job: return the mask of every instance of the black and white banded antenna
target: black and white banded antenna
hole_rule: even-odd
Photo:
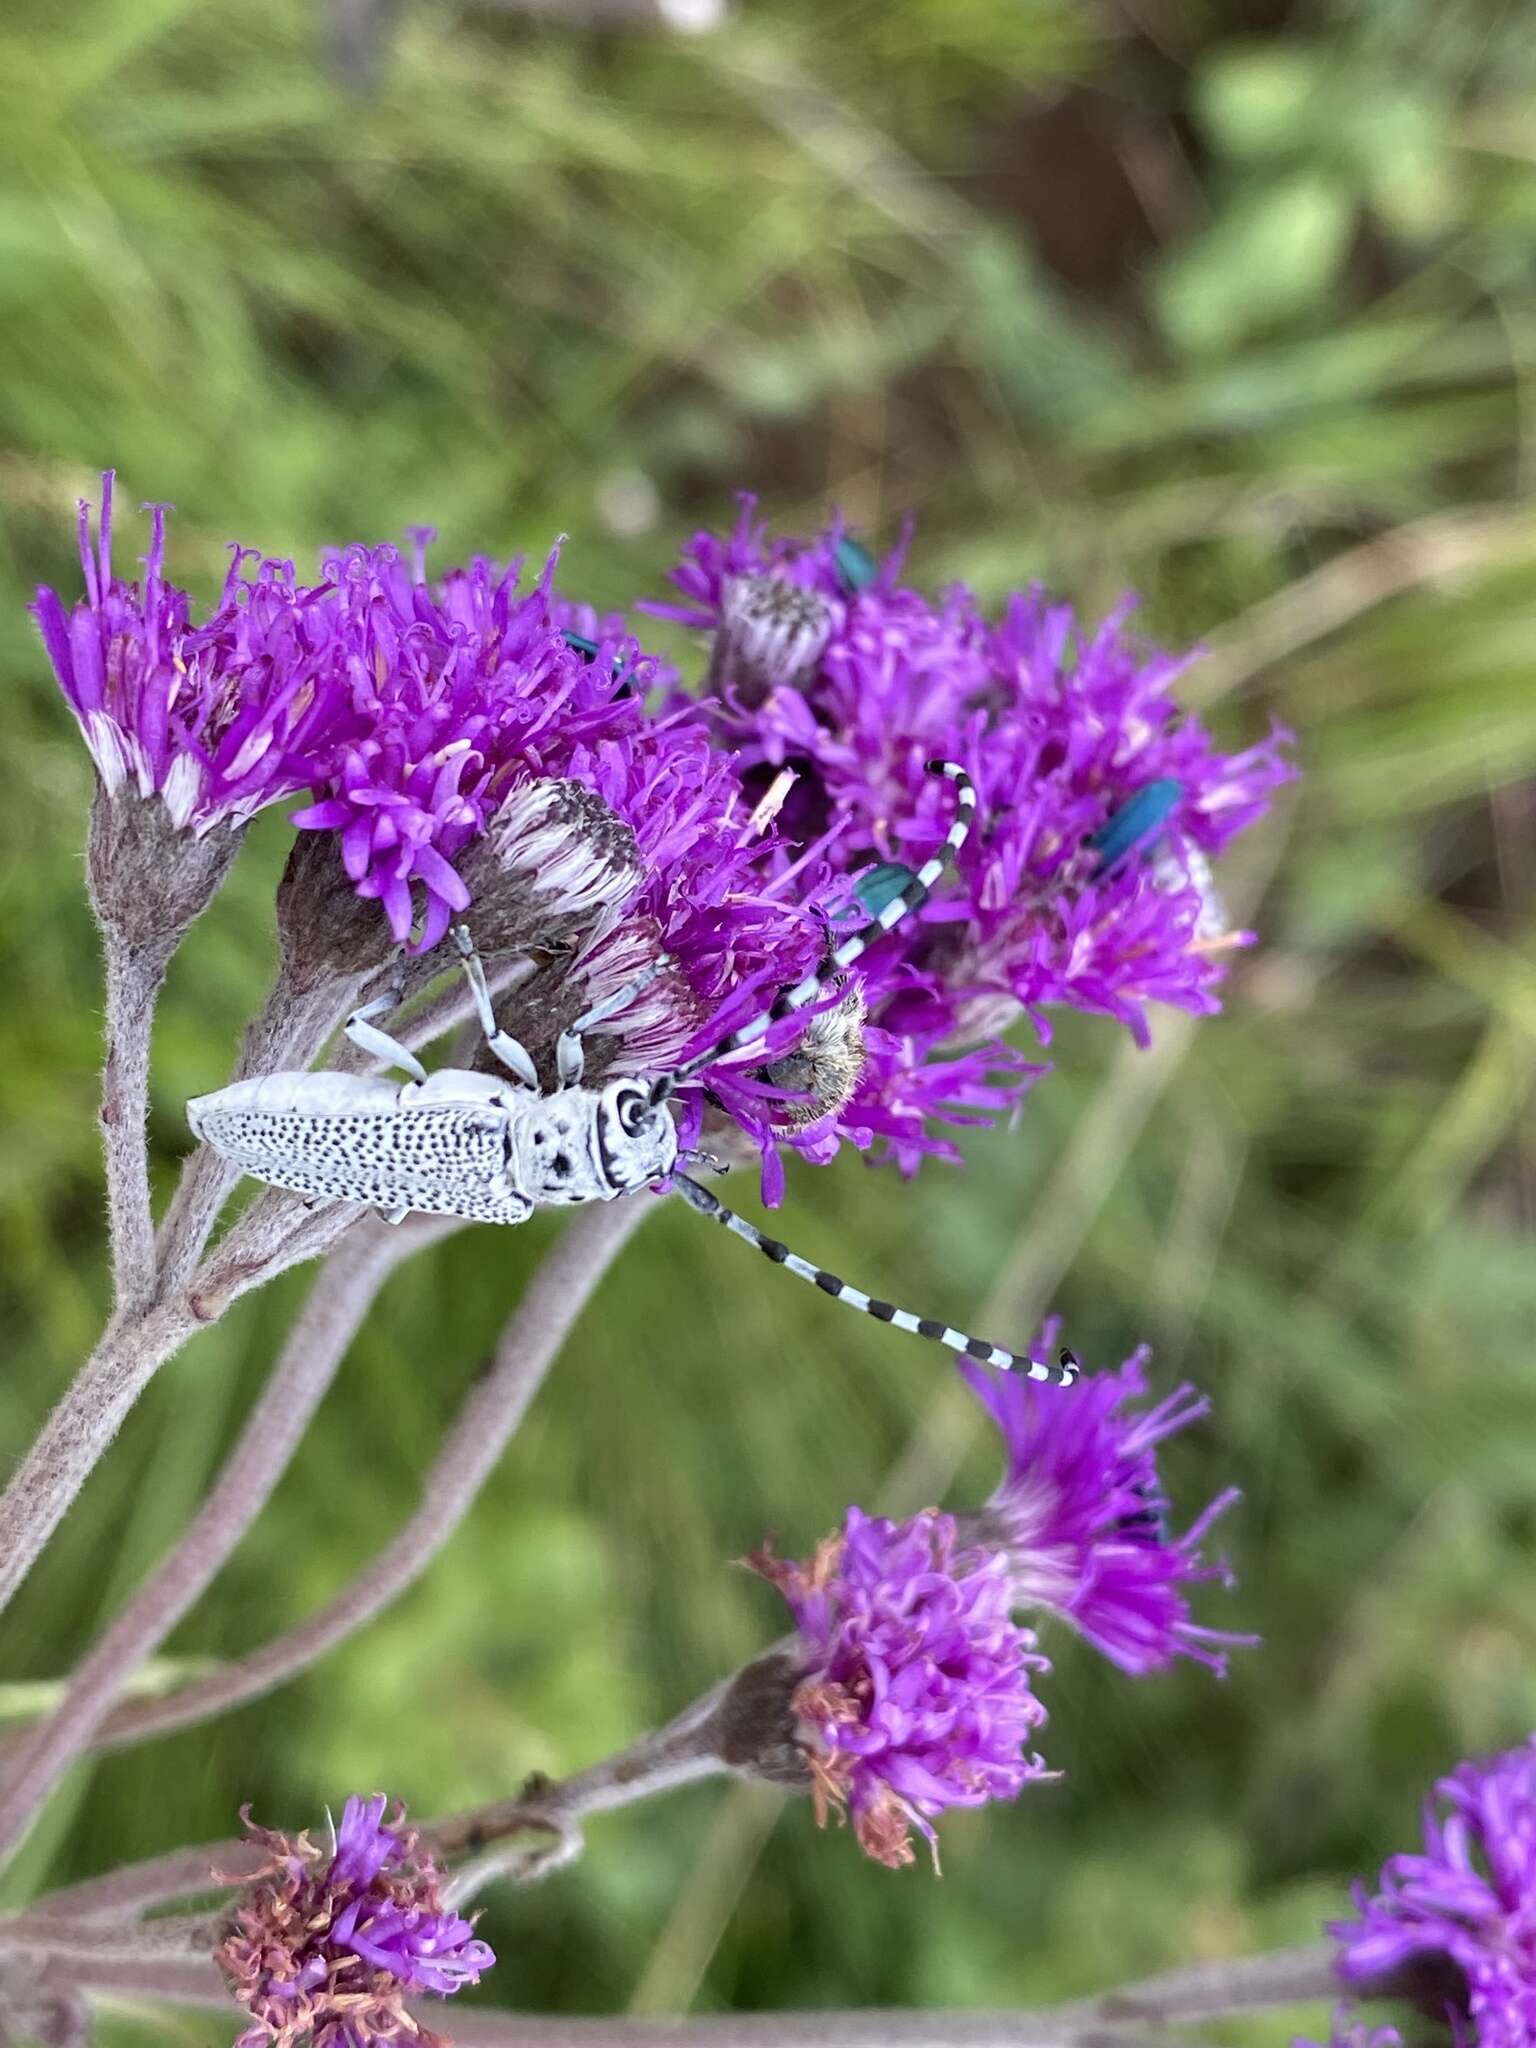
[[[1074,1383],[1082,1369],[1076,1355],[1064,1348],[1058,1352],[1055,1364],[1042,1363],[956,1329],[940,1321],[918,1316],[855,1288],[827,1270],[804,1259],[720,1202],[712,1192],[685,1174],[674,1172],[669,1183],[700,1214],[717,1222],[775,1263],[859,1312],[936,1342],[963,1356],[1042,1382],[1068,1387]]]
[[[771,1026],[817,1000],[839,976],[925,900],[951,858],[957,856],[969,835],[977,801],[974,786],[965,769],[956,762],[935,760],[925,763],[927,772],[947,778],[956,788],[956,814],[943,844],[903,889],[881,908],[876,916],[844,940],[819,967],[794,986],[781,992],[766,1010],[672,1072],[658,1078],[652,1087],[652,1102],[662,1102],[699,1072],[762,1037]]]

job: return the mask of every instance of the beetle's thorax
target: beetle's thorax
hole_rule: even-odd
[[[570,1204],[613,1198],[669,1176],[677,1157],[676,1129],[667,1111],[649,1108],[643,1084],[616,1081],[600,1091],[573,1085],[539,1097],[518,1097],[508,1132],[510,1178],[538,1205]]]

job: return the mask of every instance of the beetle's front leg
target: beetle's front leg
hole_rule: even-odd
[[[474,1003],[478,1022],[490,1051],[522,1084],[535,1091],[539,1090],[539,1077],[532,1057],[522,1043],[497,1025],[484,966],[466,925],[453,927],[453,940],[458,949]]]
[[[584,1071],[584,1034],[610,1018],[651,985],[664,970],[665,961],[655,961],[633,980],[601,1001],[575,1020],[568,1030],[561,1033],[556,1044],[557,1073],[562,1087],[580,1084]]]

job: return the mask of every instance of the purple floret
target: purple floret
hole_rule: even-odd
[[[1464,1763],[1436,1784],[1422,1814],[1423,1853],[1399,1853],[1384,1864],[1375,1893],[1359,1881],[1352,1892],[1356,1919],[1335,1924],[1329,1930],[1339,1944],[1338,1969],[1350,1986],[1377,1986],[1401,1973],[1408,1988],[1449,1978],[1454,1987],[1449,2018],[1479,2048],[1528,2048],[1536,2038],[1536,1741],[1536,1737],[1496,1758]],[[1433,1992],[1422,2002],[1439,2006]]]
[[[519,563],[504,569],[482,558],[429,586],[419,557],[409,566],[396,548],[351,546],[327,560],[324,583],[311,595],[314,615],[329,639],[324,665],[350,687],[359,727],[320,779],[323,795],[293,818],[301,828],[336,832],[345,869],[361,895],[379,899],[396,941],[405,942],[419,921],[416,950],[430,950],[471,899],[454,863],[518,783],[542,776],[576,775],[575,752],[634,737],[644,724],[641,704],[611,660],[589,661],[569,645],[555,621],[550,587],[555,555],[531,589],[519,591]],[[644,677],[644,659],[630,643],[628,675]]]
[[[151,536],[142,584],[115,579],[112,566],[113,472],[103,475],[98,541],[92,548],[89,503],[80,501],[79,537],[86,596],[69,611],[52,589],[40,588],[32,609],[61,687],[79,724],[106,794],[159,798],[173,827],[200,836],[220,824],[240,826],[258,811],[310,784],[353,719],[347,689],[314,655],[290,564],[263,560],[247,571],[247,551],[236,549],[220,598],[205,623],[194,624],[188,594],[165,580],[165,510],[150,506]]]
[[[954,1518],[931,1511],[898,1523],[868,1516],[850,1507],[841,1534],[828,1539],[804,1566],[780,1561],[766,1551],[751,1561],[782,1591],[795,1619],[803,1673],[792,1700],[811,1764],[818,1818],[847,1810],[865,1853],[894,1868],[914,1860],[910,1832],[915,1827],[937,1852],[933,1819],[948,1808],[1016,1797],[1026,1783],[1048,1774],[1043,1760],[1023,1747],[1047,1715],[1032,1691],[1032,1674],[1048,1668],[1029,1632],[1012,1622],[1005,1562],[975,1550],[957,1551]]]
[[[1085,1375],[1069,1390],[1046,1387],[963,1360],[959,1369],[1002,1432],[1007,1470],[979,1520],[987,1541],[1006,1555],[1014,1606],[1055,1611],[1120,1668],[1137,1677],[1168,1667],[1179,1656],[1199,1661],[1224,1676],[1229,1648],[1254,1645],[1255,1637],[1206,1629],[1191,1621],[1187,1588],[1210,1581],[1233,1584],[1224,1561],[1205,1562],[1200,1549],[1213,1522],[1240,1497],[1234,1488],[1219,1494],[1181,1537],[1168,1531],[1169,1504],[1158,1469],[1157,1447],[1209,1413],[1210,1401],[1185,1384],[1139,1414],[1124,1412],[1146,1396],[1146,1349],[1138,1350],[1117,1369]],[[1057,1329],[1049,1323],[1030,1354],[1044,1361],[1055,1354]]]
[[[304,1833],[295,1838],[246,1823],[248,1832],[270,1850],[270,1861],[245,1890],[217,1956],[234,1997],[252,2018],[236,2048],[366,2048],[408,2037],[431,2048],[440,2038],[418,2028],[405,2012],[404,2000],[426,1993],[445,1997],[476,1981],[496,1958],[469,1921],[441,1905],[441,1874],[403,1823],[403,1810],[386,1826],[383,1795],[367,1800],[348,1798],[329,1858]]]

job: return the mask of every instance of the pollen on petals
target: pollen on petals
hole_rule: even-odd
[[[236,2048],[367,2048],[409,2037],[431,2045],[405,2010],[405,1999],[425,1994],[448,1998],[493,1965],[495,1956],[467,1919],[442,1906],[440,1873],[404,1823],[403,1809],[385,1823],[386,1799],[381,1796],[348,1799],[329,1851],[313,1842],[307,1832],[294,1837],[254,1825],[244,1814],[248,1834],[269,1851],[268,1861],[242,1892],[216,1957],[233,1996],[251,2019]]]
[[[850,1507],[842,1529],[802,1565],[780,1560],[767,1547],[748,1562],[779,1587],[795,1618],[800,1675],[791,1700],[810,1770],[817,1817],[848,1816],[864,1853],[892,1868],[914,1860],[913,1831],[925,1838],[938,1864],[935,1820],[946,1808],[1014,1799],[1028,1782],[1049,1775],[1044,1760],[1024,1748],[1047,1714],[1032,1690],[1033,1675],[1049,1667],[1035,1651],[1034,1636],[1010,1617],[1006,1571],[1000,1558],[957,1547],[955,1520],[932,1510],[899,1523],[869,1516]]]

